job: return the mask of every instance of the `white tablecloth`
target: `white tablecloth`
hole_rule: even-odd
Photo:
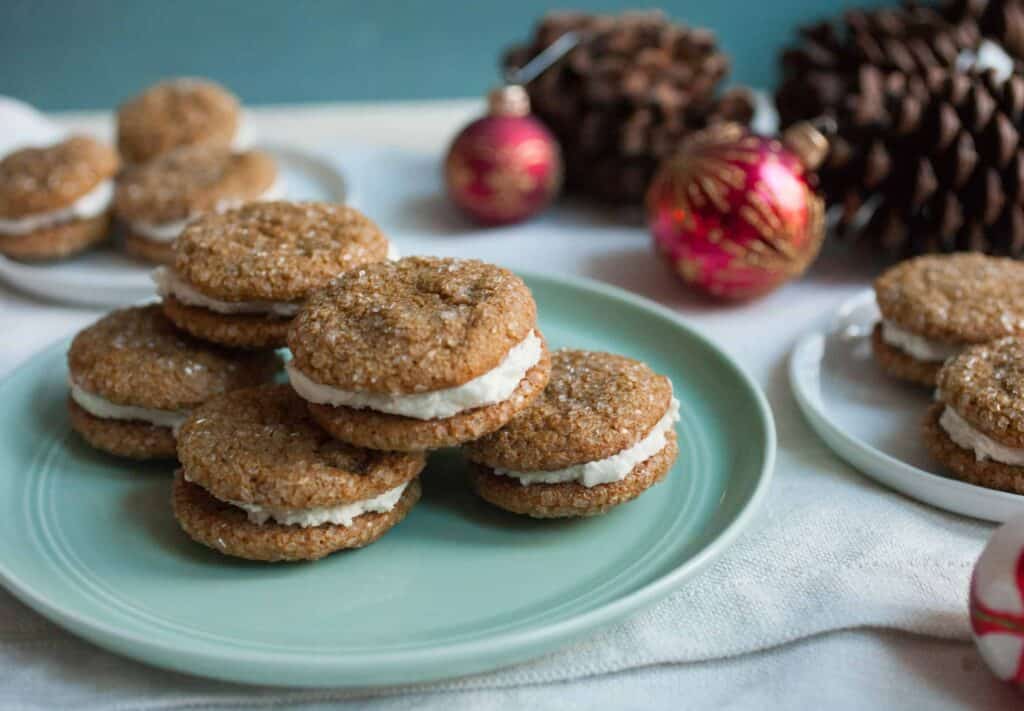
[[[872,267],[830,249],[805,279],[753,304],[723,307],[691,295],[652,254],[648,237],[632,217],[569,205],[524,226],[478,231],[453,214],[441,193],[437,157],[448,137],[476,107],[465,102],[437,102],[419,106],[362,106],[254,111],[253,122],[264,137],[316,146],[334,156],[352,173],[359,205],[389,232],[404,252],[482,257],[515,268],[581,275],[618,285],[667,305],[734,355],[765,389],[777,420],[779,444],[778,474],[764,508],[734,549],[693,583],[651,609],[560,654],[518,669],[423,689],[381,692],[259,691],[156,671],[99,651],[59,631],[0,591],[0,707],[182,708],[283,703],[316,705],[344,701],[387,709],[429,705],[446,708],[506,707],[791,708],[825,704],[840,708],[1004,708],[1021,700],[989,676],[967,639],[966,582],[971,563],[991,529],[983,524],[935,511],[880,488],[839,461],[812,434],[797,411],[785,379],[785,359],[796,337],[866,283]],[[72,334],[100,313],[41,302],[0,289],[1,374],[48,342]],[[102,132],[104,121],[90,116],[65,118],[70,125]]]

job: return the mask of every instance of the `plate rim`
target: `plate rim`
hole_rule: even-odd
[[[220,680],[278,686],[364,688],[439,681],[502,668],[555,651],[582,635],[593,632],[661,599],[722,554],[751,523],[767,495],[774,473],[777,450],[777,434],[773,413],[761,387],[732,356],[665,306],[612,285],[579,276],[560,275],[542,271],[514,270],[524,280],[581,290],[628,303],[672,324],[716,354],[753,401],[755,416],[764,430],[765,444],[751,493],[728,524],[697,553],[636,590],[589,610],[534,629],[518,630],[423,651],[362,654],[355,660],[328,654],[287,653],[270,650],[183,650],[174,644],[149,640],[136,631],[119,628],[107,621],[94,619],[35,592],[0,557],[0,584],[22,602],[71,633],[104,648],[153,666]],[[310,680],[308,672],[301,680],[290,679],[280,670],[299,667],[337,674],[339,679]],[[0,390],[20,377],[35,359],[31,355],[0,380]],[[385,661],[390,669],[382,674],[367,667]],[[457,670],[438,673],[438,667],[450,663],[459,665]],[[50,350],[69,339],[58,339],[36,353]],[[267,678],[271,667],[276,669],[276,678]],[[355,683],[352,675],[367,675]],[[239,665],[251,665],[240,671]]]
[[[874,298],[874,290],[867,288],[845,299],[816,326],[799,337],[790,354],[787,368],[790,388],[805,419],[812,430],[834,454],[863,475],[891,490],[915,500],[951,513],[992,522],[1002,522],[1014,514],[1024,512],[1024,496],[1007,492],[985,488],[926,470],[897,458],[846,432],[829,416],[820,393],[820,367],[821,355],[814,352],[823,349],[825,340],[836,331],[838,319],[853,308]],[[806,362],[815,361],[816,375],[813,386],[808,382]],[[930,490],[922,494],[915,484]],[[810,390],[817,387],[817,393]]]

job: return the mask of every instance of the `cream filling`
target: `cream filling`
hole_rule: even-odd
[[[162,410],[133,406],[119,405],[84,389],[70,380],[70,390],[72,399],[81,407],[91,414],[99,418],[108,419],[145,422],[156,426],[169,427],[176,434],[178,429],[188,416],[188,412]]]
[[[608,458],[575,465],[559,470],[523,472],[497,468],[493,470],[494,474],[518,479],[523,486],[534,484],[549,484],[569,482],[577,482],[586,487],[617,482],[627,477],[637,465],[645,461],[664,449],[668,442],[668,434],[679,419],[679,402],[673,396],[667,411],[646,436],[632,446]]]
[[[168,243],[174,241],[191,221],[198,217],[200,213],[196,213],[182,219],[159,223],[140,220],[130,221],[129,226],[132,231],[150,241],[160,243]],[[271,201],[283,198],[286,192],[284,182],[279,174],[265,192],[253,201]],[[225,199],[218,202],[214,208],[214,212],[224,212],[228,210],[245,204],[247,200],[237,199]]]
[[[104,213],[108,208],[113,197],[114,185],[113,180],[105,180],[67,206],[55,210],[26,215],[18,218],[0,218],[0,234],[9,235],[20,235],[78,220],[91,219]]]
[[[292,302],[258,301],[244,301],[230,302],[214,298],[202,293],[179,275],[170,267],[162,266],[155,268],[151,275],[155,284],[158,295],[162,297],[172,296],[186,305],[198,307],[226,315],[247,314],[256,314],[287,318],[295,316],[302,307],[302,303]],[[398,251],[389,242],[387,259],[394,261],[398,258]]]
[[[882,320],[882,341],[921,361],[932,362],[942,362],[951,357],[959,354],[964,346],[931,340],[909,331],[890,321]]]
[[[172,296],[186,305],[199,307],[225,315],[246,314],[260,314],[288,318],[293,317],[299,310],[302,304],[293,302],[249,301],[230,302],[217,299],[204,294],[179,276],[172,268],[161,266],[152,271],[152,278],[156,285],[158,294],[162,297]]]
[[[290,361],[286,367],[292,387],[304,399],[312,403],[361,409],[366,409],[423,420],[451,417],[463,411],[504,401],[511,396],[527,373],[540,361],[543,351],[542,341],[532,330],[521,342],[512,348],[495,368],[459,386],[422,393],[408,394],[377,393],[342,390],[316,382],[300,370]]]
[[[295,525],[303,527],[311,527],[329,524],[349,527],[356,518],[366,513],[386,513],[393,509],[408,486],[406,482],[373,498],[329,507],[319,507],[303,509],[269,506],[233,501],[226,502],[247,512],[248,520],[256,525],[262,525],[271,520],[281,525]]]
[[[978,462],[989,459],[1006,464],[1016,466],[1024,466],[1024,449],[1011,447],[1001,444],[975,428],[961,416],[952,407],[946,406],[939,420],[940,425],[954,443],[964,449],[973,451]]]

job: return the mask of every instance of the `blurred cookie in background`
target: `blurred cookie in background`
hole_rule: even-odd
[[[87,136],[73,136],[51,145],[27,147],[10,153],[0,160],[0,253],[14,258],[28,260],[53,260],[73,255],[105,239],[108,234],[110,205],[114,194],[113,178],[119,167],[118,157],[112,149]]]
[[[271,156],[259,151],[234,152],[227,147],[200,145],[176,149],[148,163],[129,167],[118,182],[114,206],[115,215],[123,228],[125,249],[130,254],[155,263],[170,264],[174,260],[173,242],[192,219],[209,212],[222,212],[252,201],[281,199],[286,190]]]
[[[144,163],[179,147],[199,145],[229,147],[240,150],[246,148],[249,141],[238,98],[225,88],[209,80],[197,78],[176,78],[166,80],[148,88],[122,105],[117,112],[117,147],[126,163]]]

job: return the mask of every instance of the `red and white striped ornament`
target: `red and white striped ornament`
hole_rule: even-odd
[[[986,545],[974,569],[971,581],[970,598],[970,618],[974,639],[983,659],[998,678],[1024,688],[1024,517],[1019,517],[998,528]]]

